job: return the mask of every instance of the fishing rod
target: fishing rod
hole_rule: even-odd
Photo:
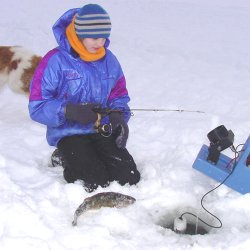
[[[112,113],[125,113],[130,112],[130,113],[134,111],[145,112],[184,112],[201,113],[205,113],[204,111],[196,110],[178,109],[168,109],[162,108],[164,109],[154,108],[137,108],[125,109],[119,110],[121,109],[117,109],[103,108],[95,107],[94,106],[93,111],[102,115],[108,115]]]
[[[178,109],[162,109],[146,108],[133,108],[129,110],[134,111],[144,111],[148,112],[146,111],[162,112],[186,112],[201,113],[206,113],[203,111],[198,110],[194,110]]]
[[[127,112],[133,115],[133,112],[139,111],[146,112],[186,112],[201,113],[205,113],[204,111],[196,110],[176,109],[166,109],[146,108],[140,108],[122,109],[123,110],[118,109],[102,108],[98,106],[96,108],[95,106],[92,110],[97,113],[98,117],[94,127],[98,133],[99,132],[102,135],[106,137],[110,136],[112,133],[112,126],[109,124],[105,124],[101,125],[101,118],[109,115],[112,113],[127,113]]]

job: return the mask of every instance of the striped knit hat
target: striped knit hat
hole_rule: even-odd
[[[79,38],[107,38],[110,36],[111,28],[111,23],[110,18],[107,12],[100,6],[96,4],[89,4],[84,6],[80,9],[76,15],[74,23],[76,33]]]

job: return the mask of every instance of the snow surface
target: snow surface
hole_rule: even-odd
[[[116,54],[122,65],[126,78],[131,99],[130,108],[158,108],[196,110],[204,110],[205,114],[193,112],[135,112],[130,121],[130,137],[127,145],[137,164],[142,176],[141,180],[137,186],[121,186],[114,182],[107,188],[99,188],[93,194],[104,191],[120,192],[135,197],[138,201],[133,205],[123,209],[104,208],[81,216],[77,227],[71,226],[74,211],[83,200],[91,194],[86,193],[79,182],[68,184],[64,181],[61,168],[50,168],[50,156],[54,149],[48,146],[45,137],[45,127],[32,121],[28,114],[26,97],[13,93],[6,87],[0,91],[0,136],[0,249],[54,249],[132,249],[248,249],[250,242],[250,194],[243,195],[223,185],[207,196],[204,202],[205,207],[221,219],[224,226],[220,229],[206,229],[210,232],[205,235],[179,235],[167,228],[178,214],[187,211],[196,213],[210,223],[219,223],[201,208],[200,201],[205,193],[219,184],[191,167],[203,143],[208,144],[207,132],[222,124],[235,133],[235,145],[246,142],[250,129],[249,110],[250,48],[250,34],[249,30],[250,16],[250,2],[246,0],[123,0],[95,1],[91,2],[101,4],[110,14],[113,26],[110,49]],[[79,7],[88,2],[80,1],[55,0],[51,1],[23,0],[1,0],[0,31],[0,45],[21,45],[41,55],[56,46],[51,27],[61,14],[70,8]],[[233,158],[233,152],[226,150],[227,155]]]

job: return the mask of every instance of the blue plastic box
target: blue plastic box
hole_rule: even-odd
[[[248,157],[250,153],[250,136],[249,136],[242,149],[240,154],[236,161],[236,165],[234,171],[233,170],[234,165],[235,161],[225,155],[221,153],[218,161],[216,165],[213,164],[207,161],[208,151],[208,146],[204,145],[202,146],[198,155],[196,159],[193,164],[193,168],[216,180],[220,182],[224,181],[229,174],[233,171],[230,177],[226,180],[224,184],[233,189],[243,194],[250,193],[250,166],[247,166],[246,162]]]

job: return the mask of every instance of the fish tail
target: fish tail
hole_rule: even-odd
[[[72,222],[72,226],[76,226],[77,224],[77,220],[80,215],[86,211],[86,202],[84,202],[84,203],[80,205],[77,209],[74,214],[74,218]]]
[[[77,219],[78,217],[76,213],[74,215],[74,220],[72,222],[72,226],[76,226],[77,224]]]

